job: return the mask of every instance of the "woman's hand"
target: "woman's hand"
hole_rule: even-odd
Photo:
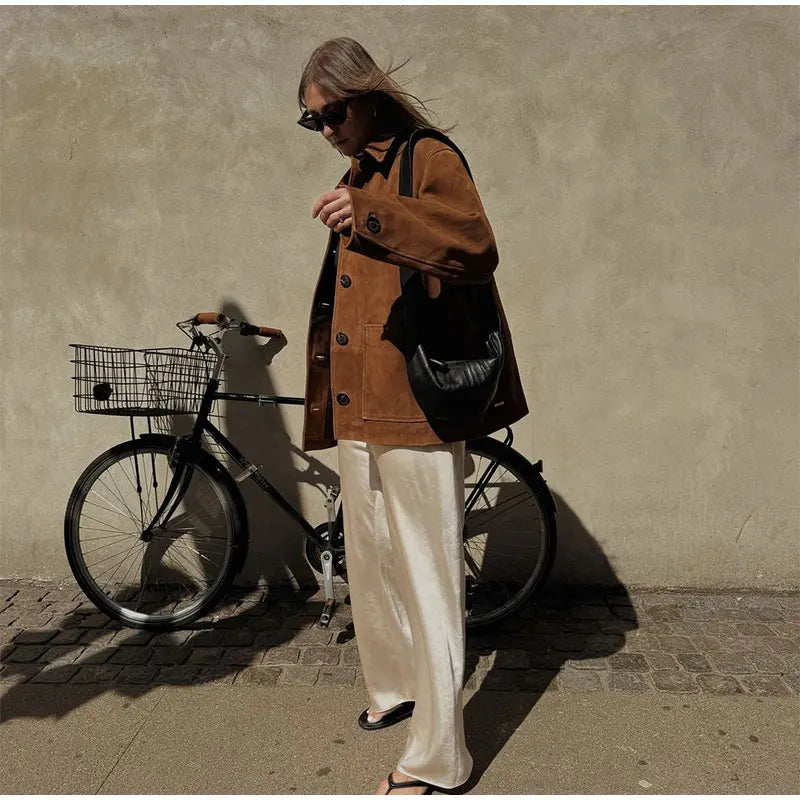
[[[336,189],[322,194],[315,202],[312,209],[312,219],[319,214],[320,220],[334,231],[340,232],[350,227],[352,223],[352,198],[347,187],[337,187]]]

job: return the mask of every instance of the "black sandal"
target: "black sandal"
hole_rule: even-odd
[[[390,726],[411,716],[415,705],[415,701],[405,701],[391,711],[383,715],[379,720],[372,722],[368,721],[369,708],[365,709],[358,718],[358,723],[364,730],[373,730]]]
[[[386,794],[390,793],[393,789],[402,787],[421,786],[427,787],[425,792],[421,794],[432,794],[436,787],[432,784],[421,780],[416,780],[398,782],[393,780],[393,774],[394,770],[391,771],[388,776],[389,789],[384,793]]]

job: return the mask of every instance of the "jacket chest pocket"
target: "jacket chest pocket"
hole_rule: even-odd
[[[364,338],[362,374],[362,415],[364,419],[378,421],[424,421],[426,417],[414,397],[408,381],[404,355],[391,341],[381,338],[384,330],[384,324],[364,324]]]

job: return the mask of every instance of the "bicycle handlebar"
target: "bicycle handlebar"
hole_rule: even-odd
[[[242,323],[242,326],[240,332],[243,335],[258,335],[268,337],[283,338],[283,333],[281,329],[264,326],[257,326],[246,323]]]
[[[270,337],[283,338],[283,333],[281,329],[267,326],[262,326],[252,325],[245,322],[240,322],[240,331],[241,335],[258,335],[266,337]],[[233,321],[224,314],[220,312],[198,312],[192,319],[192,324],[196,325],[205,324],[210,324],[227,325]]]
[[[191,322],[196,325],[201,324],[220,324],[226,321],[227,317],[223,314],[218,312],[201,312],[194,315]]]

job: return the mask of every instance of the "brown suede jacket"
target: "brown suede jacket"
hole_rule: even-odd
[[[528,414],[508,326],[492,273],[498,265],[497,244],[478,193],[458,154],[438,139],[422,138],[414,148],[413,197],[399,196],[400,155],[407,142],[405,137],[392,136],[371,142],[351,160],[351,167],[336,187],[348,186],[352,199],[352,226],[340,234],[331,230],[312,303],[308,332],[303,449],[310,450],[332,447],[342,438],[382,444],[421,445],[468,439],[496,431]],[[491,283],[503,328],[505,360],[496,397],[485,415],[466,424],[432,427],[417,403],[409,385],[404,357],[396,343],[402,333],[392,312],[401,293],[399,265],[422,271],[429,295],[436,298],[441,290],[440,281],[455,283]]]

